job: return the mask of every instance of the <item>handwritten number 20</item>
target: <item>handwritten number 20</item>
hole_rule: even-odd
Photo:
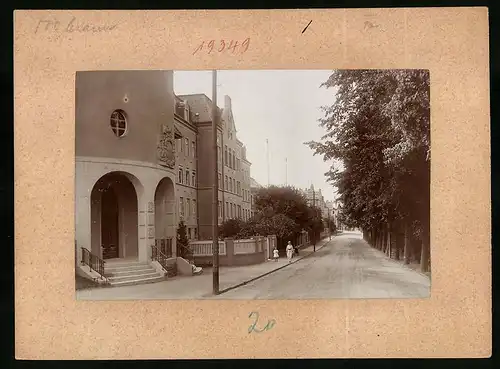
[[[256,326],[258,322],[259,317],[259,313],[257,312],[252,312],[249,314],[249,318],[255,317],[254,318],[255,320],[252,325],[250,325],[248,329],[248,333],[257,332],[255,333],[260,333],[272,329],[276,323],[277,322],[273,319],[269,320],[265,326],[262,329],[256,328]]]

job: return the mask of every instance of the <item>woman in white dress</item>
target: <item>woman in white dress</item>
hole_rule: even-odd
[[[286,248],[286,252],[289,264],[291,262],[294,250],[292,245],[290,240],[289,242],[288,240],[288,244]]]

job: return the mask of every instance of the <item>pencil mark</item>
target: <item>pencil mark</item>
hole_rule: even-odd
[[[377,28],[378,26],[379,25],[374,25],[373,23],[369,21],[365,21],[364,26],[365,29]]]
[[[312,19],[303,30],[302,33],[303,34],[312,22]]]
[[[108,32],[113,30],[117,28],[118,24],[93,24],[83,21],[79,21],[76,17],[72,17],[68,22],[62,22],[57,19],[39,19],[39,20],[34,31],[35,34],[42,32],[49,33],[47,32],[70,33],[97,33]]]
[[[275,319],[268,320],[267,324],[261,329],[256,328],[257,323],[259,318],[259,313],[254,311],[250,313],[248,317],[250,318],[254,317],[256,319],[255,320],[252,325],[249,326],[248,331],[249,334],[253,332],[260,333],[272,329],[276,323]]]

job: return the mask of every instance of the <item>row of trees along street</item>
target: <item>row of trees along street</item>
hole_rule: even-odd
[[[265,188],[260,188],[254,197],[256,213],[253,217],[246,221],[238,218],[226,220],[220,227],[219,233],[220,237],[248,238],[254,236],[258,236],[277,235],[278,249],[285,249],[287,241],[291,241],[293,245],[297,246],[300,235],[303,230],[308,232],[310,243],[314,244],[318,242],[322,231],[328,226],[328,219],[322,219],[321,210],[316,207],[309,206],[305,197],[300,191],[295,188],[288,186],[272,186]],[[335,231],[335,223],[330,221],[330,229],[333,234]]]
[[[320,119],[320,124],[326,131],[320,142],[311,141],[306,143],[315,153],[323,156],[324,160],[334,162],[326,174],[327,178],[338,190],[343,207],[339,217],[341,222],[347,226],[362,228],[366,241],[396,260],[404,257],[405,263],[419,262],[422,272],[430,269],[430,103],[429,72],[425,70],[340,70],[335,72],[320,86],[333,89],[334,105],[323,107],[324,118]]]

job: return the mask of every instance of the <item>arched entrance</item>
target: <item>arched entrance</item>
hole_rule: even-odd
[[[175,204],[175,198],[174,185],[171,179],[165,176],[159,183],[155,192],[155,245],[157,245],[163,253],[169,257],[173,256],[174,251],[173,249],[175,241]]]
[[[130,179],[131,175],[127,173],[117,172],[113,172],[105,175],[96,182],[92,190],[91,197],[91,244],[92,252],[104,259],[125,258],[138,258],[138,202],[136,190]]]

